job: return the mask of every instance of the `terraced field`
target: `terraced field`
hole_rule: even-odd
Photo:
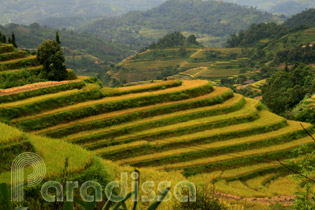
[[[219,79],[238,75],[240,71],[249,66],[249,59],[242,56],[242,52],[240,48],[209,49],[187,48],[185,57],[179,54],[180,48],[170,48],[168,49],[148,50],[142,53],[130,57],[124,60],[118,65],[120,70],[110,70],[109,75],[114,78],[131,82],[142,80],[150,80],[155,79],[159,76],[163,75],[164,71],[172,70],[174,75],[178,73],[174,78],[196,79]]]
[[[12,88],[15,87],[33,83],[37,82],[41,82],[45,81],[41,79],[38,76],[42,68],[39,64],[35,56],[31,56],[25,51],[20,51],[16,49],[10,44],[0,44],[0,89]]]
[[[298,161],[304,155],[299,153],[295,150],[304,146],[307,150],[314,150],[312,139],[308,137],[299,122],[289,121],[264,109],[258,101],[235,94],[228,88],[213,87],[208,81],[198,80],[168,81],[118,88],[102,88],[85,77],[84,80],[78,81],[83,87],[66,88],[40,94],[30,98],[20,98],[16,96],[15,100],[0,104],[0,117],[11,123],[21,130],[31,132],[37,135],[35,139],[51,137],[56,142],[71,143],[84,148],[105,159],[111,160],[122,166],[130,166],[157,171],[180,172],[196,183],[213,184],[218,191],[246,197],[261,197],[287,195],[292,195],[294,187],[299,188],[299,183],[289,178],[290,172],[283,168],[277,160],[285,162],[292,158]],[[16,129],[14,136],[9,132],[5,134],[3,142],[11,141],[21,144],[26,134]],[[312,124],[302,123],[310,133],[314,132]],[[282,191],[289,184],[290,190]]]

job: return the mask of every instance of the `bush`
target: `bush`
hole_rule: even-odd
[[[220,201],[211,194],[204,189],[200,190],[197,190],[197,198],[196,202],[184,202],[176,205],[173,209],[174,210],[226,210],[227,208],[224,204],[220,203]]]
[[[48,81],[46,80],[38,77],[41,70],[41,67],[38,68],[32,69],[26,70],[28,69],[23,69],[16,72],[5,72],[0,74],[0,88],[3,89],[11,88],[33,83],[40,82]]]

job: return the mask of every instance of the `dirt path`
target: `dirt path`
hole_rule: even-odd
[[[56,86],[64,84],[72,83],[81,81],[79,80],[71,80],[67,81],[56,82],[58,81],[41,82],[27,85],[6,89],[0,89],[0,96],[13,94],[20,93],[33,90],[49,87]]]
[[[274,204],[279,203],[285,206],[290,205],[294,203],[294,198],[297,196],[281,196],[267,197],[255,198],[245,197],[236,196],[231,194],[227,194],[216,192],[215,191],[215,195],[219,198],[223,199],[239,201],[254,202],[260,203],[266,205],[270,205]]]

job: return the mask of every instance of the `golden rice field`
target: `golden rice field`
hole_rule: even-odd
[[[5,124],[0,124],[0,128],[5,132],[0,132],[0,142],[4,144],[12,142],[24,142],[24,138],[33,145],[33,149],[42,155],[47,162],[50,173],[46,176],[56,176],[60,175],[65,157],[71,157],[69,169],[73,172],[79,172],[93,164],[93,160],[102,158],[102,163],[115,172],[115,177],[121,169],[131,171],[133,167],[139,168],[146,179],[159,180],[158,175],[174,181],[187,178],[197,184],[213,185],[218,192],[249,198],[284,196],[292,196],[296,190],[301,190],[300,183],[290,177],[290,172],[281,167],[277,159],[287,163],[290,159],[301,160],[305,154],[296,153],[296,149],[304,146],[312,151],[313,140],[307,136],[299,122],[289,121],[266,110],[258,101],[235,94],[228,88],[214,87],[205,80],[184,80],[179,86],[171,87],[165,87],[175,81],[162,81],[158,82],[112,89],[99,87],[94,84],[88,84],[81,90],[67,90],[9,103],[1,103],[0,108],[20,108],[29,103],[67,95],[92,89],[99,89],[105,94],[101,99],[78,102],[61,107],[49,107],[31,114],[26,113],[21,116],[5,120],[21,130]],[[0,179],[9,180],[9,172],[0,172]],[[314,133],[313,126],[306,123],[301,123],[309,132]],[[189,72],[197,75],[200,68]],[[23,129],[29,129],[32,133],[22,133]],[[31,124],[36,123],[34,128],[30,129]],[[156,90],[149,88],[162,87]],[[168,205],[164,209],[172,209]],[[38,126],[45,123],[44,127]]]
[[[233,76],[239,73],[248,63],[249,59],[242,57],[242,50],[238,48],[210,49],[195,49],[186,48],[187,56],[185,57],[179,57],[176,53],[180,48],[172,48],[168,49],[148,50],[142,53],[129,57],[118,65],[123,69],[119,70],[110,71],[109,75],[113,78],[125,79],[128,82],[133,82],[141,80],[151,80],[162,74],[167,69],[175,69],[179,72],[175,77],[182,78],[187,78],[194,79],[198,78],[203,79],[224,78]],[[209,57],[213,52],[218,53],[218,57]],[[203,69],[203,71],[197,70],[201,68]],[[208,67],[208,71],[204,69]]]

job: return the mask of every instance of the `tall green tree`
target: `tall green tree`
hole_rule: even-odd
[[[46,79],[50,80],[59,81],[68,79],[68,75],[65,64],[65,60],[61,46],[55,41],[49,40],[42,42],[37,51],[37,58],[38,60],[43,66],[44,67],[41,73],[41,76]]]
[[[16,49],[18,47],[16,41],[15,35],[13,31],[11,37],[11,42]]]
[[[6,43],[6,36],[0,32],[0,43]]]
[[[56,31],[56,42],[60,45],[61,44],[60,40],[59,33],[60,32]]]
[[[304,64],[297,64],[291,69],[287,69],[280,71],[276,73],[268,80],[267,85],[263,89],[263,98],[262,102],[270,108],[274,112],[277,114],[283,114],[288,111],[295,107],[307,94],[312,94],[315,90],[314,83],[315,73],[313,68]]]

